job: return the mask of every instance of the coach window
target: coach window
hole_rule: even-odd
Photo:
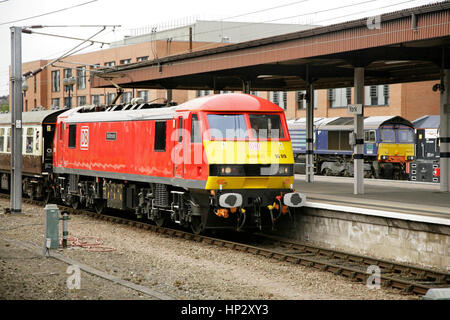
[[[4,152],[4,142],[5,128],[0,128],[0,152]]]
[[[154,146],[154,150],[158,152],[165,152],[166,146],[166,124],[165,120],[164,122],[158,121],[160,122],[155,122],[155,135]]]
[[[69,129],[68,146],[70,148],[75,148],[76,146],[76,124],[72,124],[74,125],[69,125]]]
[[[202,138],[201,135],[199,122],[197,114],[193,114],[192,116],[191,125],[191,143],[197,143],[201,142]]]
[[[9,127],[7,130],[7,152],[10,152],[11,144],[11,130]]]
[[[36,129],[35,132],[35,152],[39,153],[40,151],[40,133],[39,129]]]
[[[34,128],[27,128],[26,141],[26,148],[25,152],[28,154],[33,153],[33,149],[34,135]]]

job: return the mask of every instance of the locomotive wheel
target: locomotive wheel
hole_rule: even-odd
[[[78,197],[74,196],[73,195],[71,204],[72,208],[76,210],[80,208],[80,202]]]
[[[193,216],[190,225],[192,232],[197,235],[202,233],[205,230],[204,225],[201,220],[201,217],[199,216]]]
[[[100,199],[95,199],[94,202],[94,208],[97,214],[103,214],[105,207],[106,207],[105,202],[104,200]]]
[[[155,221],[155,223],[158,227],[162,227],[166,225],[166,217],[164,216],[159,217],[161,218],[155,219],[154,223]]]
[[[47,188],[44,192],[44,203],[47,204],[51,201],[53,197],[52,194],[52,190],[47,190]]]

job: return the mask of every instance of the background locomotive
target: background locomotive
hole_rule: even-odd
[[[408,179],[407,164],[414,159],[415,140],[413,125],[410,121],[398,116],[373,116],[364,119],[364,156],[365,162],[364,167],[365,177],[396,179]],[[352,157],[353,149],[349,142],[349,135],[353,130],[353,117],[339,117],[335,118],[314,118],[314,155],[316,174],[330,175],[353,176],[353,162]],[[296,162],[305,163],[306,143],[306,118],[301,118],[294,121],[287,121],[292,140],[293,150]]]
[[[290,139],[283,110],[267,100],[244,94],[224,94],[199,98],[177,106],[158,108],[150,104],[119,105],[107,107],[80,107],[68,110],[48,111],[40,117],[37,130],[33,131],[32,146],[39,146],[40,163],[32,164],[36,187],[29,195],[33,197],[47,197],[48,201],[59,200],[76,208],[82,206],[94,208],[99,214],[107,207],[133,212],[139,217],[145,216],[159,225],[172,221],[186,227],[190,226],[196,234],[208,228],[231,228],[235,229],[271,227],[280,216],[290,214],[289,207],[301,207],[305,200],[303,195],[293,192],[293,157]],[[28,129],[34,122],[24,116],[24,141],[28,143]],[[53,135],[53,145],[49,136],[42,140],[45,131]],[[27,156],[28,148],[25,144],[23,157]],[[51,154],[53,167],[48,165]],[[24,185],[29,184],[25,176]]]
[[[414,126],[416,129],[416,160],[410,164],[410,181],[431,182],[440,183],[440,151],[439,138],[440,116],[436,115],[426,115],[413,121]]]

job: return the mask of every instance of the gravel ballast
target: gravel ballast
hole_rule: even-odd
[[[305,267],[193,241],[176,238],[129,226],[92,218],[82,215],[72,215],[69,224],[69,237],[99,237],[105,246],[114,247],[115,251],[105,252],[90,252],[86,248],[72,247],[56,250],[61,254],[69,258],[114,276],[179,299],[279,299],[283,300],[300,299],[419,299],[415,296],[403,295],[397,290],[388,288],[370,289],[365,285],[339,276]],[[23,214],[0,214],[0,299],[153,299],[155,298],[81,271],[81,289],[68,289],[66,282],[70,275],[66,273],[68,265],[63,262],[37,254],[11,244],[10,240],[16,240],[42,247],[45,229],[45,220],[43,207],[23,203]],[[10,205],[8,199],[0,199],[0,212]]]

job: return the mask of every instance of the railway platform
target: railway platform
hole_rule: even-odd
[[[346,251],[414,265],[436,268],[446,272],[450,272],[450,194],[441,192],[438,184],[404,181],[365,179],[365,194],[353,195],[353,178],[322,176],[314,176],[314,183],[306,183],[304,175],[295,174],[294,190],[306,194],[307,201],[304,207],[296,213],[296,224],[290,236],[301,241],[311,241],[327,247],[338,248]]]
[[[365,194],[353,195],[353,178],[341,177],[319,176],[314,176],[314,183],[309,183],[305,182],[305,176],[296,173],[294,187],[298,192],[306,193],[308,202],[325,203],[350,207],[392,212],[402,214],[414,215],[432,218],[440,218],[440,221],[450,223],[450,194],[439,191],[439,184],[419,182],[372,179],[365,179]],[[361,209],[361,214],[365,211]]]

